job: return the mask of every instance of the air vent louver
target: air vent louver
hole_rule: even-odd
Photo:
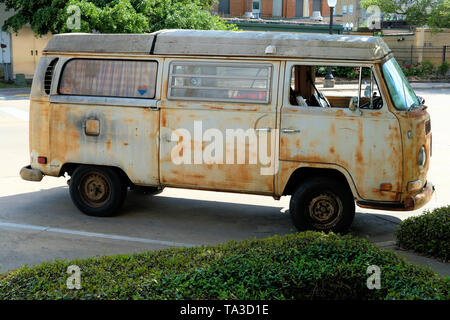
[[[427,120],[425,123],[425,134],[427,135],[431,130],[431,124],[430,120]]]
[[[58,60],[58,58],[56,58],[51,61],[46,70],[45,76],[44,79],[44,88],[45,92],[47,95],[50,94],[51,85],[52,81],[53,72],[56,64]]]

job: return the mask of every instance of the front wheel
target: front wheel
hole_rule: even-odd
[[[335,180],[323,177],[317,177],[306,181],[299,186],[292,196],[290,202],[290,213],[293,223],[299,231],[311,230],[322,231],[332,231],[338,233],[345,233],[349,228],[354,218],[355,212],[355,203],[351,192],[348,187],[343,185]]]
[[[101,217],[112,216],[120,209],[126,197],[127,191],[127,187],[116,171],[110,168],[89,166],[79,166],[74,172],[70,180],[69,188],[72,201],[79,210],[88,215]]]

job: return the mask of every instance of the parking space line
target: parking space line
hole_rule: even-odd
[[[108,239],[125,241],[136,242],[159,245],[174,247],[192,247],[197,245],[192,244],[175,242],[143,238],[123,236],[110,234],[98,233],[67,229],[47,227],[41,226],[21,224],[2,222],[0,222],[0,228],[9,229],[17,229],[39,231],[46,232],[67,234],[88,237]]]

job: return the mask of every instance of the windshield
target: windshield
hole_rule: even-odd
[[[419,105],[419,101],[412,88],[406,78],[397,62],[393,57],[383,64],[383,74],[392,100],[396,109],[401,110],[407,110],[414,106]]]

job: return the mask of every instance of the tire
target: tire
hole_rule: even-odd
[[[74,172],[71,177],[69,187],[71,199],[77,208],[88,216],[106,217],[116,214],[123,204],[127,194],[127,186],[122,180],[119,174],[113,169],[104,167],[86,166],[79,166]]]
[[[353,196],[348,186],[344,186],[336,180],[324,177],[316,177],[306,181],[299,186],[292,196],[290,202],[290,214],[294,225],[300,231],[312,230],[319,231],[341,233],[347,232],[354,219],[355,211],[355,204]]]

